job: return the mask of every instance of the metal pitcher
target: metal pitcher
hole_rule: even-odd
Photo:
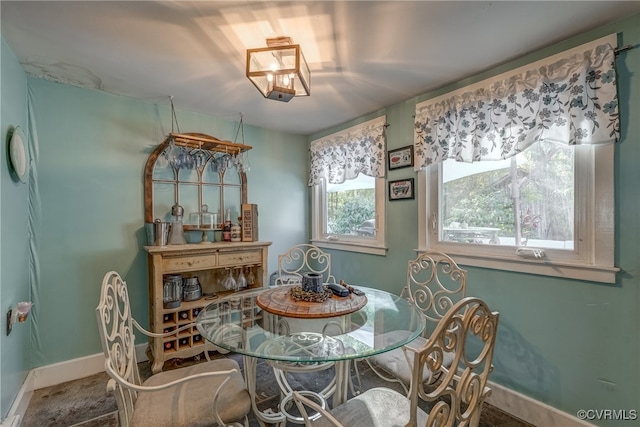
[[[154,223],[154,239],[155,237],[154,244],[156,246],[166,246],[168,241],[169,231],[169,222],[163,222],[159,219],[156,219]]]

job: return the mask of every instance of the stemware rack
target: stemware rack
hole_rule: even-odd
[[[232,155],[236,155],[249,150],[253,148],[247,145],[221,140],[212,136],[196,133],[188,133],[184,134],[178,133],[170,133],[164,143],[166,147],[173,139],[175,145],[193,149],[200,149],[214,153],[227,153]]]
[[[221,140],[210,135],[199,133],[172,133],[166,136],[164,141],[154,148],[147,160],[144,172],[144,221],[151,224],[154,220],[154,181],[154,169],[158,160],[169,148],[171,143],[176,146],[194,150],[200,149],[207,153],[207,161],[223,155],[237,156],[252,149],[252,146]],[[239,205],[248,203],[247,190],[247,177],[244,171],[238,169],[240,193]],[[177,172],[173,181],[176,189],[182,182]],[[204,184],[201,179],[197,184],[200,188],[199,194],[202,194],[202,188]],[[177,191],[174,198],[175,203],[181,203]],[[200,199],[198,206],[209,203]],[[223,213],[225,206],[218,206]],[[216,228],[220,227],[219,223]]]

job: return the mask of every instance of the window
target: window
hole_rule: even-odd
[[[616,270],[613,266],[613,145],[574,147],[573,174],[569,188],[564,182],[555,189],[568,192],[566,198],[557,205],[550,199],[544,199],[538,210],[533,211],[522,202],[519,212],[507,190],[512,185],[504,169],[489,170],[474,175],[471,168],[467,177],[449,181],[444,178],[448,162],[432,166],[419,173],[418,200],[420,208],[420,250],[437,249],[456,256],[461,264],[603,282],[614,283]],[[450,201],[465,183],[458,182],[459,188],[451,189],[451,184],[471,177],[478,185],[474,191],[481,195],[447,203],[447,193]],[[516,243],[515,218],[520,218],[520,244]],[[477,164],[457,163],[457,170]],[[566,209],[565,224],[559,213]],[[482,195],[491,195],[494,199],[482,200]],[[550,233],[553,228],[560,229],[561,233]],[[480,202],[485,205],[464,206]],[[496,185],[505,186],[496,190]],[[573,205],[568,205],[573,196]],[[495,180],[503,180],[499,185]]]
[[[329,248],[376,254],[385,254],[385,181],[384,177],[386,145],[384,135],[385,116],[362,124],[312,142],[310,184],[313,188],[312,211],[312,242],[318,245]]]
[[[505,160],[489,162],[463,163],[449,159],[441,163],[442,174],[435,191],[441,193],[442,203],[439,216],[442,226],[439,232],[439,240],[463,243],[475,243],[550,249],[574,250],[574,148],[566,145],[541,141],[515,156]]]
[[[602,39],[561,54],[564,65],[577,58],[571,73],[556,80],[550,78],[557,56],[546,61],[546,74],[536,89],[535,79],[527,81],[527,90],[497,94],[490,91],[526,74],[528,78],[543,67],[538,63],[477,85],[444,96],[446,100],[427,101],[416,107],[416,158],[421,166],[418,185],[420,216],[420,250],[436,249],[455,255],[461,264],[594,281],[614,283],[617,269],[613,263],[614,236],[613,155],[619,129],[614,78],[612,82],[613,48],[603,49]],[[473,101],[473,94],[480,87],[492,96]],[[597,58],[593,66],[583,58]],[[436,114],[433,105],[439,105]]]
[[[360,252],[378,254],[384,254],[384,223],[384,212],[385,182],[384,178],[373,178],[361,175],[357,179],[348,180],[341,184],[329,184],[325,181],[320,185],[314,187],[313,219],[314,227],[312,240],[318,245],[331,248]]]

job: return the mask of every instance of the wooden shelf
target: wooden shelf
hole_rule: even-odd
[[[221,140],[211,136],[203,134],[191,133],[186,134],[174,133],[170,133],[168,139],[169,140],[173,138],[175,145],[186,147],[193,149],[198,148],[213,152],[227,153],[235,155],[253,148],[247,145]]]

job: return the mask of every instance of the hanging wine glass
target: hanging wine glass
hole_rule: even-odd
[[[165,156],[172,167],[176,169],[180,169],[181,165],[181,159],[182,149],[175,145],[173,138],[169,141],[169,145],[165,151]]]
[[[229,273],[224,277],[222,281],[222,285],[225,289],[230,290],[237,291],[238,289],[237,283],[232,274],[232,270],[230,269],[226,269]]]
[[[255,283],[256,278],[253,270],[253,266],[249,266],[251,267],[248,267],[248,272],[246,277],[247,283],[248,287],[252,287],[256,284]]]
[[[181,166],[185,168],[190,170],[194,168],[194,164],[195,164],[194,160],[191,154],[188,150],[183,149],[182,152],[179,157],[180,158]]]
[[[211,162],[211,169],[213,172],[220,173],[225,171],[227,162],[226,155],[223,154],[214,158]]]
[[[249,152],[245,151],[240,155],[239,156],[239,165],[240,171],[244,173],[248,173],[250,171],[251,167],[249,161],[248,153]]]
[[[226,164],[225,169],[231,169],[235,167],[235,159],[233,155],[229,154],[225,154]]]
[[[197,148],[191,152],[191,155],[194,161],[194,166],[197,170],[198,169],[202,168],[206,163],[208,156],[206,152],[200,148]]]
[[[218,157],[215,157],[215,155],[211,158],[210,163],[210,167],[211,171],[215,173],[219,173],[219,164]]]
[[[239,271],[237,281],[237,288],[240,290],[247,288],[248,284],[248,280],[247,280],[245,275],[244,274],[243,268],[240,268]]]

